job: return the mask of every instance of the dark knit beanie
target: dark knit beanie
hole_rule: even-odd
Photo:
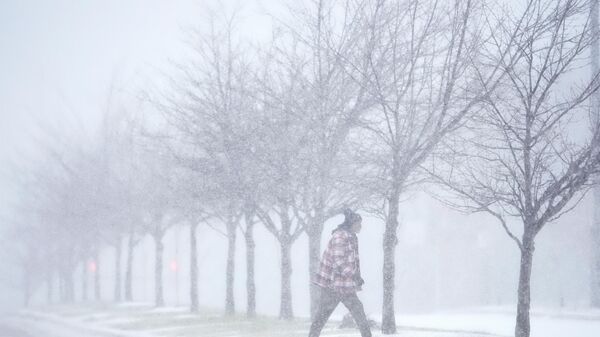
[[[344,223],[347,223],[348,226],[350,226],[354,223],[357,222],[362,221],[362,217],[357,213],[348,208],[344,210],[344,214],[345,218]]]
[[[341,229],[346,230],[350,230],[350,229],[352,225],[353,224],[357,222],[362,221],[362,217],[357,213],[348,208],[347,208],[343,210],[343,211],[345,218],[343,223],[339,225],[338,226],[332,233],[336,231]]]

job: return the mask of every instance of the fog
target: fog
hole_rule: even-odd
[[[425,30],[426,16],[416,16],[408,23],[374,5],[380,2],[333,2],[327,13],[313,16],[318,1],[282,2],[273,0],[227,1],[208,0],[46,1],[23,0],[0,3],[0,260],[0,310],[7,315],[25,309],[131,302],[157,306],[190,307],[190,290],[196,286],[200,308],[227,312],[228,265],[233,268],[232,287],[236,314],[246,313],[248,301],[247,218],[253,219],[256,314],[286,319],[311,317],[311,223],[324,223],[317,252],[320,258],[337,226],[344,222],[343,209],[351,208],[363,217],[361,232],[357,234],[360,245],[360,272],[365,283],[358,295],[368,316],[381,323],[388,298],[395,316],[490,309],[517,317],[517,336],[529,336],[529,307],[523,335],[519,275],[523,273],[523,256],[534,252],[531,275],[531,312],[585,312],[598,308],[593,295],[600,292],[600,232],[594,225],[595,195],[592,184],[599,168],[597,112],[599,79],[589,80],[595,70],[589,61],[590,49],[597,39],[588,36],[586,1],[574,1],[581,6],[565,31],[586,41],[549,93],[532,92],[544,110],[540,124],[522,122],[543,134],[530,149],[535,159],[530,189],[518,179],[521,162],[505,163],[527,151],[510,144],[520,140],[520,117],[501,118],[519,109],[517,65],[524,59],[512,40],[478,38],[490,33],[484,24],[498,18],[481,14],[492,9],[524,11],[509,0],[497,7],[478,2],[471,8],[459,1],[448,13],[448,25],[423,35],[423,57],[412,65],[424,71],[409,76],[394,48],[406,49],[416,37],[394,40],[394,33],[408,26]],[[290,248],[291,317],[283,308],[282,271],[288,265],[281,253]],[[197,286],[191,283],[190,228],[197,224]],[[156,294],[156,237],[162,242],[162,304]],[[130,234],[136,241],[131,269],[131,298],[126,300],[127,254]],[[451,15],[471,10],[473,17],[465,29]],[[226,87],[225,108],[209,115],[206,111],[218,104],[220,88]],[[384,277],[386,252],[393,252],[394,275]],[[214,124],[223,132],[224,148],[213,140]],[[540,198],[533,213],[527,213],[529,195]],[[385,246],[391,230],[397,233],[397,245]],[[495,26],[498,36],[513,29],[508,19],[505,27]],[[315,18],[326,17],[322,28],[310,27]],[[502,59],[484,51],[506,48]],[[70,261],[70,276],[63,276],[63,259]],[[512,136],[501,123],[518,123]],[[341,318],[348,310],[340,305],[332,317]],[[411,12],[411,0],[396,9]],[[61,250],[73,242],[82,242],[82,247]],[[227,72],[227,86],[222,86],[220,71]],[[116,274],[115,255],[120,253],[120,271]],[[413,10],[434,11],[428,3]],[[552,39],[540,33],[541,45]],[[465,44],[461,50],[453,45],[455,40]],[[231,247],[231,229],[238,234]],[[430,114],[415,118],[415,110]],[[562,48],[571,52],[569,39]],[[405,85],[410,95],[400,96]]]
[[[400,312],[415,313],[466,307],[489,306],[512,306],[516,299],[515,289],[518,282],[518,249],[503,235],[500,227],[490,217],[474,215],[466,216],[448,209],[425,195],[416,194],[402,206],[402,221],[399,233],[400,242],[397,254],[398,270],[396,306]],[[590,224],[589,199],[579,206],[578,212],[553,225],[539,240],[533,275],[534,291],[532,301],[539,307],[586,308],[589,304]],[[208,228],[199,228],[198,232],[199,240],[199,297],[202,306],[223,307],[225,273],[226,239]],[[168,305],[189,305],[189,255],[188,228],[174,228],[165,237],[164,274],[165,300]],[[278,243],[263,229],[258,227],[256,233],[256,257],[257,309],[260,313],[277,315],[279,308],[279,270]],[[366,282],[361,295],[367,311],[374,313],[381,311],[382,254],[381,241],[383,226],[379,219],[367,218],[360,234],[362,271]],[[152,275],[154,264],[153,243],[147,238],[136,249],[134,260],[139,261],[134,267],[134,297],[136,301],[154,302],[154,280]],[[293,295],[295,312],[301,316],[309,317],[307,241],[303,236],[293,248]],[[246,308],[244,243],[238,240],[235,289],[237,307],[241,312]],[[102,297],[104,301],[112,301],[114,282],[114,249],[105,249],[99,262],[103,266]],[[324,247],[329,239],[330,233],[344,218],[339,216],[326,224],[322,241]],[[44,301],[45,289],[40,289],[39,300]],[[340,306],[337,312],[343,314],[346,309]],[[82,293],[79,287],[76,297]]]

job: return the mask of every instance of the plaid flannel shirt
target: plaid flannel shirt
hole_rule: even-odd
[[[313,283],[324,288],[327,288],[339,293],[350,293],[362,290],[358,282],[360,278],[360,265],[358,247],[358,240],[355,234],[345,230],[341,229],[334,232],[322,257],[319,270],[315,276]]]

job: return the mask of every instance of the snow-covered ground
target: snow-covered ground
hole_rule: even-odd
[[[412,315],[397,315],[397,324],[403,326],[444,329],[451,330],[455,329],[484,332],[490,334],[504,336],[514,336],[515,312],[509,308],[499,307],[491,307],[489,308],[476,308],[457,311],[441,312],[432,314]],[[600,337],[600,311],[587,310],[583,311],[573,311],[545,309],[531,311],[531,337]]]
[[[5,317],[0,323],[0,327],[13,327],[25,332],[27,337],[86,337],[90,336],[123,337],[154,337],[158,336],[171,337],[201,336],[244,337],[299,337],[308,335],[309,322],[305,319],[298,319],[292,322],[281,321],[271,317],[260,317],[254,320],[248,320],[242,316],[225,319],[218,311],[206,310],[200,314],[192,315],[184,307],[155,309],[147,305],[123,305],[125,306],[85,307],[60,307],[23,311],[18,314]],[[475,308],[464,310],[415,315],[399,314],[396,320],[399,326],[398,337],[464,337],[513,336],[514,313],[505,308]],[[564,311],[542,310],[533,312],[532,319],[532,337],[596,337],[600,335],[600,311]],[[343,336],[359,336],[358,330],[337,328],[338,323],[334,318],[325,328],[322,335],[330,337]],[[382,336],[379,331],[375,330],[373,336]]]

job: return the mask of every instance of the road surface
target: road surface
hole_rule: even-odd
[[[100,333],[88,331],[54,322],[19,316],[6,316],[0,318],[0,337],[111,337],[112,335],[105,333]]]
[[[7,324],[4,322],[0,322],[0,337],[36,337],[38,336],[33,336],[30,334],[26,332],[11,325]]]

